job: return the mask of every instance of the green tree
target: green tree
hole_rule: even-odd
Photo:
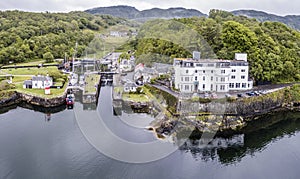
[[[47,52],[43,54],[43,59],[47,62],[45,63],[50,63],[54,61],[54,58],[51,52]]]

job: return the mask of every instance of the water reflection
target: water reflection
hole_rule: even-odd
[[[66,107],[65,105],[61,105],[56,107],[47,107],[47,108],[30,104],[29,103],[21,102],[21,103],[13,105],[6,107],[0,108],[0,114],[3,114],[9,111],[18,108],[16,107],[21,107],[27,109],[39,112],[46,114],[51,114],[58,113],[66,109]]]
[[[300,112],[280,112],[266,116],[264,118],[251,122],[243,129],[242,134],[235,135],[227,138],[217,137],[207,146],[202,146],[204,139],[200,139],[201,135],[198,131],[194,130],[190,138],[186,140],[184,132],[190,133],[192,131],[181,131],[176,134],[175,141],[185,140],[184,145],[180,146],[179,150],[186,153],[190,153],[195,161],[216,161],[222,164],[227,165],[239,163],[245,156],[251,156],[261,152],[267,148],[267,145],[279,139],[296,134],[300,128]],[[120,112],[122,116],[119,118],[111,116],[104,118],[105,122],[116,134],[132,141],[141,141],[156,140],[150,135],[143,130],[135,130],[136,126],[144,127],[151,122],[152,118],[141,114],[132,114],[132,111],[129,105],[128,109],[123,107]],[[20,107],[44,113],[44,120],[49,123],[52,119],[53,114],[57,113],[66,109],[65,105],[53,108],[44,108],[24,103],[20,103]],[[111,100],[111,89],[107,88],[102,95],[100,105],[105,114],[112,113],[112,103],[107,101]],[[83,92],[79,91],[75,94],[75,101],[81,103],[83,110],[97,110],[97,103],[82,103],[81,96]],[[14,105],[7,108],[1,108],[0,113],[4,113],[10,110],[18,107],[18,105]],[[131,120],[132,118],[144,120],[140,121]],[[129,126],[134,126],[134,128],[127,127]],[[138,137],[136,136],[142,136],[145,138]]]
[[[208,146],[201,146],[201,141],[200,137],[194,138],[199,131],[194,130],[193,136],[184,143],[185,144],[178,149],[185,152],[190,152],[196,161],[198,160],[209,161],[216,160],[223,164],[227,164],[238,163],[244,157],[248,155],[254,155],[255,153],[263,151],[267,145],[275,140],[282,138],[288,135],[293,135],[299,131],[300,127],[300,112],[282,112],[266,116],[258,121],[254,121],[248,124],[246,128],[243,129],[244,134],[236,135],[229,138],[216,138],[210,142]],[[181,140],[179,136],[179,140]]]

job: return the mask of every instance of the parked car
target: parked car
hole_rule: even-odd
[[[247,92],[245,93],[249,96],[255,96],[255,94],[252,90],[251,92]]]
[[[230,98],[232,96],[229,94],[225,94],[226,99],[227,98]]]
[[[242,93],[240,93],[236,95],[238,96],[236,97],[244,97],[246,96]]]
[[[257,91],[254,91],[254,93],[257,97],[258,96],[261,94]]]
[[[209,94],[207,93],[205,93],[204,96],[204,98],[209,98]]]
[[[211,98],[215,99],[218,98],[218,97],[216,93],[212,93],[211,96]]]
[[[267,91],[263,90],[258,91],[259,93],[263,95],[263,94],[267,94]]]

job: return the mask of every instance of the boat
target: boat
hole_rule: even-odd
[[[74,94],[68,94],[66,98],[66,105],[69,106],[73,106],[74,104],[74,97],[75,99]]]

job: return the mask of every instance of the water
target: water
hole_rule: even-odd
[[[246,179],[261,178],[300,178],[299,166],[300,162],[300,119],[300,113],[285,113],[267,118],[260,123],[254,123],[249,126],[245,134],[237,136],[232,139],[218,139],[220,143],[227,141],[228,146],[218,147],[213,146],[206,148],[201,148],[196,140],[188,140],[186,144],[167,157],[157,161],[143,164],[133,164],[116,161],[98,152],[84,137],[77,124],[73,110],[65,110],[52,114],[49,121],[44,113],[18,107],[0,115],[0,178],[126,178],[242,178]],[[153,119],[150,115],[123,114],[122,119],[112,115],[111,106],[106,102],[110,100],[110,88],[106,87],[102,89],[99,103],[100,109],[104,116],[103,121],[118,135],[136,142],[140,142],[157,140],[154,134],[144,129]],[[269,121],[279,121],[268,127]],[[264,125],[264,129],[257,130],[258,126]],[[78,102],[77,107],[83,107]]]

